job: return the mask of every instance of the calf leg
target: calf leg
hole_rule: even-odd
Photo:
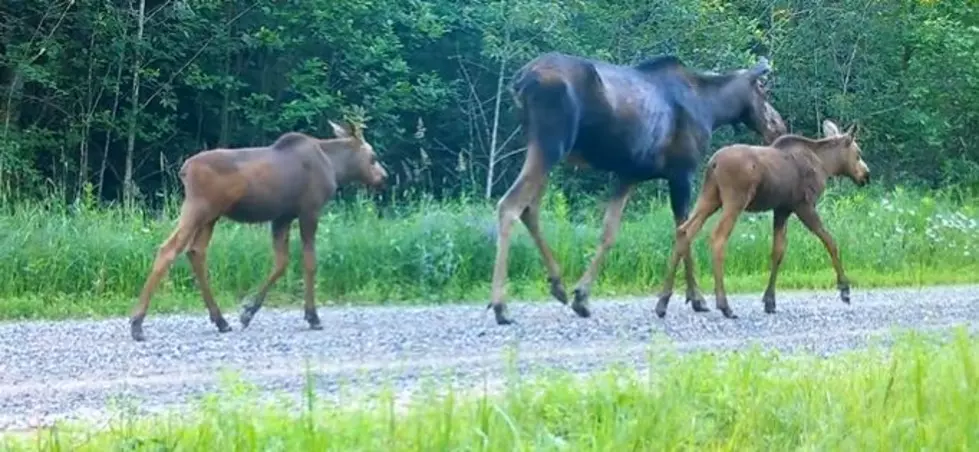
[[[727,318],[736,319],[737,315],[733,314],[727,299],[723,281],[725,252],[726,244],[742,210],[746,202],[729,202],[725,199],[723,203],[722,216],[712,234],[711,241],[711,246],[713,257],[713,273],[715,284],[715,306]]]
[[[317,265],[315,247],[315,237],[318,224],[318,217],[314,214],[300,216],[299,221],[300,236],[302,243],[303,252],[304,278],[304,287],[305,291],[304,298],[304,317],[312,330],[322,330],[321,322],[318,316],[315,304],[315,285],[316,269]]]
[[[243,304],[239,319],[243,328],[247,328],[256,313],[262,306],[269,291],[272,286],[284,273],[286,269],[288,261],[289,232],[292,221],[291,219],[278,219],[271,222],[271,228],[274,256],[274,263],[271,272],[254,297],[250,300],[246,300]]]
[[[498,225],[495,263],[492,277],[491,300],[487,308],[493,308],[497,324],[504,325],[513,323],[506,312],[506,306],[503,299],[504,293],[504,284],[507,273],[508,254],[513,223],[538,196],[546,180],[546,169],[541,149],[535,145],[531,145],[528,149],[526,159],[522,168],[515,181],[497,204]]]
[[[657,316],[661,318],[665,316],[670,297],[672,296],[677,268],[681,257],[691,253],[691,245],[694,238],[699,233],[707,219],[721,207],[720,199],[713,187],[705,187],[689,218],[676,228],[674,249],[667,267],[667,274],[664,280],[664,287],[658,296],[658,300],[655,310]],[[700,306],[706,311],[706,306]]]
[[[771,258],[771,271],[768,285],[763,297],[764,309],[765,312],[771,314],[775,312],[776,303],[775,296],[775,287],[778,271],[783,258],[787,243],[787,221],[792,212],[787,210],[776,209],[773,214],[773,244]]]
[[[692,192],[692,173],[688,173],[680,177],[670,179],[668,183],[671,207],[676,228],[688,218],[688,208]],[[696,312],[707,312],[706,301],[696,281],[696,269],[688,244],[688,249],[683,255],[685,272],[686,294],[686,302],[691,304],[691,308]],[[715,207],[707,215],[711,215],[720,205],[715,201]],[[694,233],[699,232],[699,228]]]
[[[130,318],[131,336],[136,341],[144,341],[145,337],[142,328],[142,324],[147,312],[152,295],[161,280],[167,273],[175,258],[186,249],[200,225],[201,213],[190,203],[185,201],[182,207],[182,211],[175,229],[163,244],[159,248],[152,269],[145,282],[137,302],[133,307]]]
[[[186,253],[189,259],[203,299],[211,320],[221,333],[230,332],[231,328],[228,323],[224,318],[217,304],[214,299],[208,280],[208,271],[206,262],[207,252],[207,248],[212,235],[216,220],[204,224],[198,231],[190,247]]]
[[[821,240],[830,256],[833,267],[837,275],[837,286],[840,293],[841,300],[845,303],[850,304],[850,284],[844,272],[839,255],[838,248],[834,240],[824,227],[818,214],[814,206],[806,206],[797,210],[796,214],[805,226]]]
[[[572,304],[572,310],[581,317],[589,317],[588,299],[591,287],[598,273],[598,269],[615,240],[621,225],[621,217],[629,196],[635,187],[635,183],[619,181],[607,207],[604,220],[602,239],[590,264],[574,289],[574,300]]]
[[[542,181],[535,197],[523,211],[520,216],[521,220],[526,227],[537,247],[548,272],[548,280],[550,288],[550,293],[559,301],[563,304],[567,304],[567,295],[560,277],[560,270],[552,253],[541,234],[539,222],[540,214],[540,206],[542,199],[546,182],[546,176]]]

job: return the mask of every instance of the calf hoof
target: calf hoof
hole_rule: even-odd
[[[737,315],[733,313],[732,309],[728,306],[724,305],[726,306],[718,306],[717,309],[722,312],[722,313],[726,318],[731,319],[737,319],[738,317]]]
[[[232,329],[224,317],[220,317],[211,321],[217,326],[219,333],[226,333],[232,331]]]
[[[510,325],[514,323],[514,321],[508,315],[506,306],[502,303],[496,304],[490,303],[486,308],[493,308],[495,320],[498,325]]]
[[[567,305],[568,301],[568,298],[562,282],[561,282],[560,278],[549,278],[550,292],[554,298],[555,298],[563,304]]]
[[[706,300],[702,297],[688,297],[686,302],[691,304],[691,307],[694,312],[709,312],[710,310],[706,305]]]
[[[659,318],[664,318],[667,312],[667,308],[671,295],[667,294],[665,295],[661,295],[656,305],[654,310],[656,314]]]
[[[130,322],[131,336],[134,341],[140,342],[145,341],[145,336],[143,332],[142,325],[143,318],[133,318]]]
[[[261,306],[260,304],[253,302],[246,302],[242,306],[241,311],[239,315],[239,321],[242,326],[242,329],[246,329],[250,323]]]
[[[776,311],[776,302],[774,296],[764,296],[763,299],[764,308],[764,312],[768,314],[774,314]]]
[[[847,284],[843,286],[839,287],[840,295],[841,300],[846,304],[850,304],[850,288]]]
[[[304,317],[308,323],[311,330],[322,330],[323,328],[321,322],[315,309],[311,310],[307,310]]]
[[[579,288],[574,289],[574,299],[571,306],[572,309],[579,317],[586,318],[590,317],[590,310],[588,304],[589,293],[587,289]]]

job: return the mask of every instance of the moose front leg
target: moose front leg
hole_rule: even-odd
[[[693,173],[689,172],[681,176],[669,179],[668,184],[671,208],[674,218],[675,227],[679,228],[687,219],[689,214],[689,207],[692,195]],[[691,304],[691,308],[696,312],[707,312],[706,300],[702,293],[696,280],[696,270],[692,256],[692,249],[683,254],[686,288],[686,302]]]
[[[850,284],[848,279],[845,274],[839,255],[838,247],[832,237],[823,225],[818,213],[813,205],[808,205],[797,210],[796,215],[807,228],[822,241],[831,259],[831,262],[837,276],[837,286],[840,293],[841,300],[846,304],[850,304]]]

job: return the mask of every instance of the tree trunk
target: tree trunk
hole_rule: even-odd
[[[126,151],[123,187],[123,203],[126,208],[132,208],[135,196],[135,188],[133,180],[133,167],[135,140],[139,113],[139,90],[140,86],[139,77],[141,62],[141,51],[145,17],[145,0],[139,0],[137,35],[135,41],[135,52],[133,68],[132,98],[132,105]]]
[[[494,172],[498,151],[497,147],[499,123],[500,123],[501,105],[504,87],[504,79],[506,63],[506,58],[501,58],[498,75],[494,113],[493,127],[492,126],[487,177],[485,191],[485,196],[488,200],[492,194],[492,190],[494,183]]]

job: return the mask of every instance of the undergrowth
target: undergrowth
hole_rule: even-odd
[[[321,219],[317,237],[319,303],[352,302],[373,304],[486,300],[495,256],[496,216],[493,203],[462,200],[442,203],[415,201],[380,211],[363,196],[357,202],[328,205]],[[4,206],[0,221],[0,318],[18,318],[118,314],[127,312],[143,284],[158,247],[173,229],[179,200],[172,200],[162,215],[81,205],[68,208],[33,205]],[[843,263],[857,291],[868,287],[979,282],[979,210],[976,203],[949,195],[914,191],[832,188],[818,206],[827,227],[839,244]],[[666,199],[636,198],[627,205],[625,220],[592,292],[594,297],[654,293],[660,286],[675,227]],[[273,262],[269,226],[243,225],[220,221],[208,252],[209,279],[222,307],[233,306],[240,297],[255,290],[267,276]],[[561,267],[566,287],[571,290],[586,267],[601,237],[603,194],[596,194],[593,205],[572,209],[567,198],[548,190],[542,220],[543,233]],[[767,281],[771,244],[771,213],[742,215],[727,247],[726,270],[729,291],[760,290]],[[779,276],[779,290],[835,288],[835,278],[824,246],[793,217],[790,221],[788,249]],[[516,222],[510,254],[508,297],[526,299],[547,297],[546,274],[536,248],[523,226]],[[189,262],[181,255],[158,290],[151,312],[202,308]],[[269,305],[297,304],[302,295],[301,248],[295,223],[290,237],[290,268],[270,293]],[[707,240],[718,216],[714,216],[694,244],[697,274],[708,296],[713,286]]]

